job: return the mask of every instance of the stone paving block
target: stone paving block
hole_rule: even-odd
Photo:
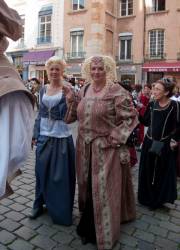
[[[57,244],[57,243],[47,237],[39,235],[37,236],[30,241],[31,243],[32,244],[33,244],[43,249],[44,250],[44,249],[47,250],[45,249],[49,250],[53,249]]]
[[[14,200],[19,203],[21,204],[25,204],[29,202],[29,199],[28,199],[24,197],[20,196],[14,199]]]
[[[150,224],[156,225],[160,225],[159,224],[160,221],[156,218],[152,217],[148,215],[143,215],[141,218],[141,220],[146,222]]]
[[[171,212],[170,210],[170,215],[175,217],[180,218],[180,211],[172,210]]]
[[[31,191],[35,188],[33,186],[24,184],[22,186],[21,184],[21,189],[28,191]]]
[[[6,218],[2,215],[0,215],[0,221],[4,220]]]
[[[81,243],[80,237],[76,237],[78,238],[73,238],[75,239],[71,242],[70,247],[74,248],[75,249],[79,249],[82,245],[82,241]]]
[[[9,244],[15,240],[16,238],[16,236],[9,232],[5,230],[1,230],[3,231],[0,231],[0,243],[5,245]]]
[[[37,221],[41,222],[41,223],[49,226],[53,226],[54,225],[51,218],[48,214],[46,210],[45,210],[44,214],[41,216],[37,218]]]
[[[63,232],[59,232],[53,236],[52,239],[60,243],[65,245],[65,244],[69,245],[73,240],[75,238],[71,235],[67,233]]]
[[[0,205],[0,214],[2,215],[8,212],[9,210],[10,212],[10,209],[2,205]]]
[[[10,196],[11,199],[14,199],[20,196],[16,193],[14,193],[11,195]]]
[[[155,212],[154,218],[156,218],[163,221],[169,221],[170,220],[170,216],[169,213],[165,212],[163,213],[159,211]]]
[[[178,233],[170,232],[168,236],[168,239],[172,240],[178,243],[179,245],[180,243],[180,233]]]
[[[161,237],[166,237],[168,233],[168,230],[160,227],[159,226],[151,225],[150,226],[148,230],[150,232],[156,235],[163,236]]]
[[[166,239],[163,238],[158,236],[157,238],[156,236],[155,243],[156,244],[161,247],[164,249],[162,250],[175,250],[179,249],[177,247],[177,243],[174,242],[170,240]]]
[[[119,242],[122,244],[124,244],[131,247],[136,247],[138,242],[137,243],[137,239],[135,237],[129,236],[126,234],[122,233],[120,234],[120,238]]]
[[[26,218],[21,221],[20,222],[21,224],[25,226],[34,230],[41,226],[42,224],[43,223],[37,220],[31,220],[28,218]]]
[[[34,246],[30,244],[31,243],[25,241],[21,239],[18,239],[16,240],[11,244],[7,246],[12,250],[30,250],[34,249]]]
[[[22,227],[15,231],[14,233],[22,238],[26,240],[28,240],[35,236],[36,234],[37,236],[37,232],[36,231],[24,226],[22,226]]]
[[[141,206],[142,205],[137,205],[137,208],[138,212],[144,215],[144,214],[149,216],[153,216],[155,214],[154,211],[151,211],[145,207]]]
[[[57,230],[62,231],[60,232],[71,233],[74,231],[76,231],[76,226],[73,225],[69,226],[65,226],[61,225],[53,224],[53,226],[51,226]]]
[[[11,211],[5,214],[6,217],[15,221],[19,221],[23,219],[23,218],[26,216],[21,213],[15,211]]]
[[[171,231],[178,233],[180,232],[180,227],[170,222],[169,222],[164,221],[160,223],[160,227],[165,228]]]
[[[25,209],[26,207],[24,205],[16,203],[14,203],[8,206],[8,207],[18,212],[19,212]]]
[[[2,221],[1,220],[0,227],[2,228],[11,232],[12,232],[21,226],[22,225],[10,219],[6,219]]]
[[[172,223],[180,226],[180,219],[175,217],[171,217],[170,219],[170,223],[171,221]]]
[[[14,202],[12,200],[8,198],[5,198],[0,201],[0,205],[8,206]]]
[[[72,248],[69,246],[61,245],[59,245],[55,247],[54,246],[53,250],[74,250],[74,248]]]
[[[124,246],[126,245],[121,244],[117,250],[133,250],[138,248],[133,248],[129,246]],[[113,248],[113,250],[114,250],[114,249]]]
[[[51,237],[51,236],[56,234],[57,232],[57,230],[53,228],[46,225],[41,225],[43,226],[40,226],[37,230],[38,233],[45,236]]]
[[[174,202],[175,204],[180,206],[180,200],[177,200]]]
[[[18,187],[23,184],[22,182],[16,179],[14,180],[13,181],[12,187],[13,186],[18,186]]]
[[[0,250],[7,250],[9,249],[1,244],[0,245]]]
[[[139,219],[135,220],[133,223],[132,221],[132,226],[139,229],[143,230],[147,230],[148,226],[149,228],[149,223],[146,222]]]
[[[26,216],[28,216],[30,213],[32,209],[32,208],[29,207],[20,212],[22,213]]]
[[[153,243],[149,243],[142,240],[138,240],[138,248],[136,249],[141,250],[153,250],[158,249],[159,250],[159,248],[155,248],[154,244]]]
[[[133,236],[144,241],[146,241],[150,243],[154,243],[153,242],[155,238],[155,236],[151,233],[147,232],[137,229]]]
[[[33,206],[33,201],[31,199],[27,204],[26,202],[26,206],[30,207],[31,209]]]
[[[19,188],[16,192],[16,193],[25,197],[27,197],[29,195],[29,191],[24,190],[20,189]]]
[[[134,233],[135,229],[134,224],[130,223],[126,224],[122,224],[121,227],[121,231],[129,235],[132,235]]]

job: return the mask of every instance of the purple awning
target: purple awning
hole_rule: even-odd
[[[36,51],[28,52],[23,55],[23,63],[26,64],[44,64],[50,57],[54,55],[55,51],[56,50],[48,50],[46,51]]]

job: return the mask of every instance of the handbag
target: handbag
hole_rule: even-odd
[[[150,146],[149,152],[154,154],[158,156],[160,156],[162,152],[162,150],[164,146],[164,142],[155,140],[153,140],[152,143],[151,148]]]

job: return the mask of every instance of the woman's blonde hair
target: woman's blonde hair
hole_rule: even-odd
[[[106,79],[107,83],[111,83],[115,81],[117,79],[116,68],[116,64],[114,60],[114,59],[109,56],[99,55],[95,56],[92,56],[86,59],[82,66],[82,76],[87,82],[91,82],[92,80],[90,71],[91,67],[91,63],[94,61],[101,61],[103,62],[106,73]]]
[[[66,65],[66,64],[60,57],[56,56],[53,56],[51,57],[46,61],[45,66],[47,70],[52,64],[56,64],[60,65],[61,68],[63,72],[64,72]]]

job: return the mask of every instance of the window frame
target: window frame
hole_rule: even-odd
[[[154,12],[165,11],[166,9],[166,0],[164,0],[164,9],[160,10],[159,11],[159,7],[160,3],[158,2],[161,0],[152,0],[152,12]]]
[[[51,42],[52,30],[52,14],[43,14],[45,15],[41,15],[39,16],[38,29],[38,44],[50,43]],[[41,21],[41,17],[42,19],[44,16],[45,20],[46,21]],[[47,29],[47,25],[50,24],[50,29]],[[44,30],[40,27],[43,25],[45,26]],[[49,18],[47,17],[50,17],[50,21],[46,20]],[[48,36],[47,34],[48,30],[50,34]],[[41,35],[41,34],[43,30],[44,35]]]
[[[71,56],[69,57],[74,58],[80,58],[82,57],[81,54],[82,53],[84,52],[84,29],[78,29],[76,30],[71,30],[70,33],[70,54]],[[73,51],[73,36],[76,37],[75,47],[76,47],[75,51]],[[80,36],[82,36],[82,52],[80,49]],[[77,34],[77,35],[72,35],[73,33],[77,33]],[[75,53],[75,56],[73,56],[73,53]],[[79,33],[81,34],[78,35],[78,34]]]
[[[75,1],[77,1],[77,8],[78,9],[74,8],[75,2],[74,4],[74,0],[72,0],[72,9],[73,11],[77,11],[85,9],[85,0],[83,0],[83,5],[83,8],[80,8],[80,1],[82,1],[82,0],[77,0]]]
[[[165,30],[163,29],[154,29],[149,31],[149,57],[153,59],[154,58],[163,58],[164,56],[164,52],[165,36]],[[154,41],[150,40],[152,39],[151,35],[153,35],[152,32],[155,32],[155,48],[152,48],[153,44]],[[157,37],[159,36],[159,32],[161,32],[161,37]],[[164,42],[159,41],[159,39],[162,39],[163,41]],[[153,52],[155,49],[155,55]],[[158,50],[160,50],[159,54],[158,51]],[[161,38],[163,37],[163,39]],[[152,43],[152,47],[151,45]],[[163,36],[162,35],[163,33]]]
[[[120,33],[119,36],[119,54],[118,56],[120,61],[132,61],[132,44],[133,38],[132,40],[133,36],[132,33]],[[124,58],[121,58],[121,42],[124,41],[125,41],[124,54]],[[126,57],[128,56],[128,41],[131,41],[130,52],[130,58]]]
[[[132,16],[133,14],[133,10],[134,4],[133,0],[125,0],[126,1],[125,4],[125,15],[122,15],[122,11],[123,7],[122,9],[123,1],[122,3],[123,0],[120,0],[120,16],[123,17],[128,16]],[[129,9],[129,4],[132,3],[132,7],[133,8]],[[130,10],[132,10],[132,13],[129,14]]]

